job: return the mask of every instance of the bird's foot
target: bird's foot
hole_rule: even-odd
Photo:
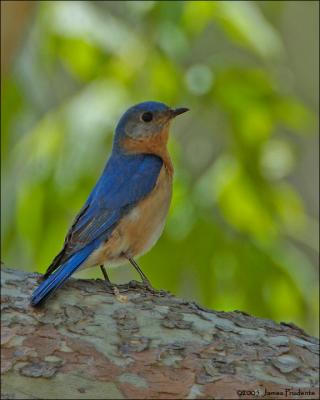
[[[107,291],[108,292],[114,294],[115,294],[116,290],[117,290],[116,285],[110,282],[111,281],[104,280],[103,282],[104,286]]]
[[[116,284],[114,284],[109,281],[104,280],[104,285],[109,289],[113,289],[115,285]]]
[[[151,282],[147,279],[143,279],[142,281],[142,285],[147,289],[154,292],[157,291],[151,284]]]
[[[142,288],[143,286],[141,282],[134,280],[132,280],[128,282],[127,287],[131,289]]]
[[[155,292],[157,291],[151,284],[149,280],[144,279],[141,281],[132,280],[128,283],[128,287],[132,289],[136,289],[138,288],[142,289],[146,289],[151,292]]]

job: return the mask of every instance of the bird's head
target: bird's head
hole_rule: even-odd
[[[179,115],[189,110],[186,108],[179,108],[173,109],[162,103],[150,101],[137,104],[126,111],[121,118],[117,126],[114,144],[115,149],[130,153],[153,153],[157,154],[156,148],[160,146],[165,146],[168,138],[168,132],[170,121],[178,115]]]

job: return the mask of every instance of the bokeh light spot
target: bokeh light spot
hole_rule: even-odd
[[[196,64],[189,68],[186,74],[185,78],[187,86],[190,92],[196,95],[203,95],[207,93],[211,88],[213,80],[213,75],[209,67],[205,65],[200,64]]]

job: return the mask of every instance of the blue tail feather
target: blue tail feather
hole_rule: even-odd
[[[60,266],[58,270],[51,275],[37,287],[37,288],[33,293],[30,302],[32,306],[37,306],[45,300],[57,289],[62,286],[65,281],[74,273],[92,252],[94,248],[92,244],[85,247],[72,256],[66,263]]]

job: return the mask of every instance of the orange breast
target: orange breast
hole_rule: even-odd
[[[159,156],[163,161],[166,167],[168,173],[172,178],[173,172],[173,168],[171,160],[167,149],[167,145],[169,132],[169,121],[164,127],[161,133],[144,138],[133,138],[127,137],[123,140],[122,145],[124,149],[129,153],[138,154],[153,154]]]
[[[124,217],[118,227],[119,232],[128,246],[127,254],[133,257],[144,253],[150,249],[156,242],[162,234],[170,204],[172,192],[172,180],[164,166],[163,166],[161,170],[155,187],[151,194],[141,201],[128,215]]]
[[[106,243],[95,251],[88,259],[83,267],[87,267],[102,264],[118,263],[125,261],[124,252],[130,257],[134,257],[142,254],[148,251],[156,242],[162,234],[170,204],[172,192],[172,177],[164,164],[161,170],[155,187],[151,193],[137,204],[119,223]]]

